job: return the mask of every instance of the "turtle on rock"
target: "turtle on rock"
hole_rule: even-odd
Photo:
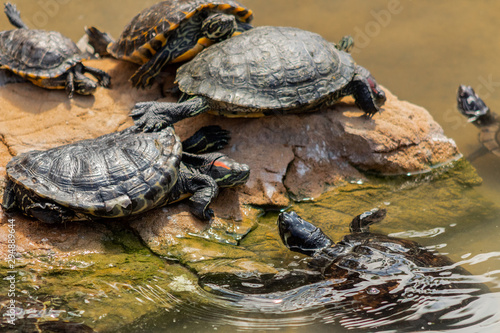
[[[94,27],[85,28],[89,39],[89,43],[99,55],[104,56],[109,54],[116,58],[133,62],[142,65],[131,78],[132,85],[142,88],[149,87],[165,65],[189,60],[206,47],[252,28],[249,24],[253,17],[251,10],[232,0],[219,1],[215,0],[166,0],[158,3],[144,10],[133,18],[125,27],[120,37],[115,41],[107,34],[100,31]]]
[[[247,165],[238,163],[221,153],[211,152],[223,147],[229,141],[229,133],[216,126],[204,127],[182,144],[171,126],[157,132],[145,133],[133,126],[122,131],[109,134],[93,139],[84,140],[43,151],[32,151],[18,155],[7,164],[7,183],[4,193],[2,206],[7,210],[20,209],[24,214],[48,223],[55,223],[96,218],[116,218],[130,216],[189,197],[190,209],[196,217],[206,220],[213,216],[213,212],[208,206],[217,195],[219,187],[230,187],[243,184],[249,176],[249,169]]]
[[[178,69],[176,79],[179,89],[183,94],[178,103],[143,102],[136,104],[131,114],[136,125],[148,131],[170,125],[184,118],[194,116],[206,111],[231,117],[256,117],[267,115],[303,112],[316,110],[321,107],[332,105],[345,96],[352,95],[360,109],[370,116],[378,112],[386,99],[384,91],[380,88],[368,70],[356,64],[350,54],[342,49],[349,46],[345,38],[337,45],[327,41],[317,34],[296,28],[266,26],[252,29],[230,39],[211,46]]]
[[[15,5],[5,3],[5,12],[11,24],[18,29],[0,32],[0,64],[4,69],[8,70],[38,86],[49,89],[66,89],[69,99],[73,96],[74,92],[84,95],[93,94],[98,84],[104,87],[110,87],[110,76],[100,69],[84,66],[82,62],[86,56],[81,52],[73,41],[58,32],[41,30],[29,29],[21,19],[20,14]],[[88,73],[97,78],[97,83],[83,74]]]
[[[500,157],[500,116],[489,109],[484,102],[475,92],[471,86],[460,85],[457,94],[457,108],[462,114],[467,117],[469,122],[470,122],[480,129],[479,140],[482,143],[483,147],[472,154],[468,158],[469,160],[473,160],[489,152],[490,152],[499,157]]]

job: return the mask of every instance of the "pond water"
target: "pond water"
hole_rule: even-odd
[[[254,26],[269,25],[293,26],[319,33],[328,40],[335,41],[348,34],[354,37],[356,44],[353,55],[358,63],[368,68],[379,82],[400,98],[425,107],[442,126],[446,135],[454,139],[465,157],[480,147],[477,129],[456,111],[456,90],[460,84],[472,85],[493,111],[500,113],[500,45],[498,41],[500,2],[459,0],[449,1],[373,0],[369,1],[357,0],[346,1],[332,0],[301,1],[297,0],[247,0],[243,3],[254,11]],[[498,306],[500,302],[500,216],[469,216],[467,221],[455,221],[454,207],[449,207],[449,216],[439,216],[439,225],[416,224],[424,208],[414,209],[413,214],[404,214],[406,221],[395,221],[377,230],[414,240],[449,256],[487,284],[491,292],[481,296],[463,311],[462,315],[474,314],[468,322],[469,328],[457,328],[456,332],[500,332],[500,311]],[[224,331],[243,330],[269,330],[321,332],[343,332],[347,327],[316,307],[292,310],[285,313],[272,310],[272,299],[263,300],[250,299],[239,305],[240,295],[233,293],[210,294],[199,290],[212,300],[209,306],[186,302],[169,312],[155,313],[129,328],[130,332],[179,331],[203,332],[210,330]],[[108,0],[104,2],[95,0],[18,0],[17,4],[25,20],[33,27],[59,31],[76,41],[81,37],[84,25],[94,25],[116,37],[128,21],[138,12],[157,1]],[[490,153],[471,162],[484,181],[473,190],[496,205],[500,198],[500,159]],[[327,221],[336,197],[327,195],[315,203],[303,203],[296,206],[313,220]],[[441,204],[438,197],[427,200],[428,211]],[[479,324],[473,321],[483,313],[493,313],[492,317]],[[376,202],[365,202],[356,212],[360,213]],[[274,221],[278,215],[270,213],[262,221]],[[284,268],[296,259],[292,254],[283,264]],[[394,207],[398,200],[388,193]],[[7,29],[7,25],[2,18],[0,28]],[[405,209],[412,209],[410,204],[406,203]],[[419,330],[418,326],[408,330]]]

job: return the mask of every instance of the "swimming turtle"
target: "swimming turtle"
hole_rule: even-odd
[[[7,210],[18,208],[25,214],[46,222],[52,223],[95,218],[114,218],[134,215],[190,196],[189,203],[192,213],[200,219],[210,219],[214,212],[207,206],[217,195],[219,187],[232,187],[243,183],[248,179],[249,169],[247,165],[238,163],[223,154],[211,152],[225,145],[229,137],[229,133],[216,126],[203,128],[182,144],[172,128],[168,127],[159,132],[144,133],[134,126],[125,130],[43,151],[32,151],[15,156],[7,165],[7,182],[2,205]]]
[[[398,331],[409,331],[406,325],[410,326],[410,331],[434,328],[439,331],[440,325],[456,328],[473,321],[465,308],[481,294],[490,291],[487,287],[469,273],[446,256],[435,253],[413,241],[370,232],[370,225],[382,221],[386,215],[386,209],[375,209],[356,216],[350,224],[350,233],[336,243],[323,233],[323,231],[293,212],[284,212],[280,214],[277,221],[279,234],[285,246],[292,250],[312,257],[308,265],[320,274],[309,274],[308,278],[315,280],[313,289],[303,288],[304,292],[299,289],[279,294],[280,300],[287,300],[299,307],[309,302],[326,306],[330,305],[337,314],[329,317],[339,316],[343,325],[350,328],[365,328],[380,331],[394,328]],[[281,306],[289,310],[293,308],[293,304],[286,303]],[[283,276],[277,282],[286,286]]]
[[[470,122],[480,129],[479,140],[482,144],[483,148],[478,150],[468,157],[471,161],[472,160],[488,152],[488,151],[500,157],[500,116],[490,110],[483,101],[470,86],[460,85],[457,94],[457,108],[463,115],[467,117],[469,122]]]
[[[387,98],[368,70],[356,64],[351,56],[317,34],[296,28],[267,26],[254,28],[230,39],[207,48],[192,60],[179,68],[176,77],[179,88],[184,94],[178,103],[145,102],[136,104],[131,114],[136,124],[147,131],[169,125],[177,121],[209,110],[214,113],[227,116],[256,117],[266,115],[310,111],[325,105],[331,105],[346,95],[353,95],[358,106],[369,115],[375,114]]]
[[[101,86],[110,87],[110,76],[102,70],[85,66],[81,63],[85,57],[73,41],[58,32],[50,31],[29,29],[21,19],[20,14],[15,5],[5,3],[5,12],[11,24],[19,29],[0,31],[0,65],[40,87],[51,89],[66,89],[70,99],[74,92],[84,95],[92,94],[96,89],[97,83],[84,75],[86,73],[93,75]]]
[[[131,78],[133,85],[142,88],[152,85],[152,79],[156,77],[166,64],[186,61],[190,59],[206,47],[240,33],[251,28],[249,22],[253,19],[252,11],[235,1],[199,0],[166,0],[158,3],[144,10],[132,19],[124,29],[120,37],[115,41],[107,34],[100,32],[95,26],[86,29],[89,38],[89,42],[100,56],[110,54],[116,58],[133,62],[142,65]]]

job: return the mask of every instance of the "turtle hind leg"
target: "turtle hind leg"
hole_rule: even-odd
[[[29,29],[27,25],[23,22],[20,16],[20,12],[17,10],[16,6],[10,3],[6,3],[4,9],[4,11],[10,23],[17,28],[28,29]]]
[[[94,27],[85,27],[85,31],[89,39],[88,44],[94,48],[95,53],[102,57],[105,56],[110,55],[107,50],[107,46],[114,41],[110,35],[106,33],[101,32],[101,31]]]
[[[74,215],[69,211],[58,205],[50,203],[35,203],[28,206],[23,209],[27,215],[31,216],[45,223],[53,224],[58,223],[62,223],[66,221],[71,219]]]
[[[14,187],[14,182],[10,179],[9,179],[4,190],[4,192],[2,202],[2,207],[7,211],[12,210],[16,205],[16,197]]]
[[[108,74],[104,71],[93,67],[89,67],[85,66],[82,65],[82,73],[88,73],[95,77],[98,81],[99,85],[103,87],[108,88],[111,86],[111,78],[109,74]]]
[[[181,103],[161,102],[142,102],[135,105],[130,115],[133,119],[136,126],[146,132],[154,131],[158,131],[179,121],[185,118],[195,116],[208,110],[209,104],[205,97],[197,96]]]
[[[365,212],[355,217],[350,224],[350,232],[369,232],[369,226],[372,224],[377,223],[381,221],[385,218],[386,214],[386,209],[376,209],[371,211]]]
[[[183,152],[195,154],[206,153],[215,151],[224,148],[228,143],[230,139],[229,131],[223,129],[219,126],[215,125],[202,127],[194,134],[189,138],[182,142]]]

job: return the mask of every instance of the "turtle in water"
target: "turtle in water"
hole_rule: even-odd
[[[480,129],[479,140],[482,143],[483,147],[472,154],[468,158],[472,160],[483,155],[488,152],[500,157],[500,118],[497,114],[492,112],[470,86],[460,85],[457,94],[457,108],[462,114],[468,118],[468,121],[472,123]]]
[[[370,232],[369,228],[371,224],[382,221],[386,215],[386,209],[375,209],[355,217],[350,224],[350,233],[336,243],[327,236],[318,228],[303,219],[294,212],[282,212],[277,220],[279,234],[285,246],[292,250],[312,257],[308,264],[321,274],[307,276],[315,281],[328,279],[329,285],[323,284],[313,295],[317,304],[331,304],[340,314],[343,324],[352,328],[358,327],[388,329],[392,325],[404,331],[402,326],[407,324],[420,329],[435,327],[434,325],[452,325],[461,320],[468,321],[471,316],[449,316],[453,312],[464,308],[481,294],[489,291],[485,285],[473,279],[469,273],[445,256],[437,254],[412,241]],[[297,295],[296,303],[305,304],[304,295]],[[287,284],[281,279],[281,285]],[[281,298],[287,298],[281,293]]]
[[[136,124],[147,131],[167,126],[184,118],[196,115],[209,110],[214,113],[227,116],[254,117],[272,114],[278,114],[308,111],[333,104],[344,96],[353,95],[358,106],[367,114],[371,116],[377,112],[386,99],[385,95],[368,70],[356,64],[350,54],[341,50],[336,44],[327,41],[317,34],[296,28],[267,26],[254,28],[230,39],[207,48],[193,59],[178,69],[176,79],[179,89],[184,93],[178,103],[138,102],[131,114]]]
[[[2,205],[7,210],[18,208],[25,214],[49,223],[56,223],[93,218],[115,218],[133,215],[189,197],[189,203],[192,213],[200,219],[210,219],[214,213],[208,206],[217,195],[219,187],[230,187],[245,183],[249,175],[248,165],[238,163],[226,156],[212,151],[221,148],[228,142],[229,134],[216,125],[203,128],[181,144],[172,127],[168,127],[159,132],[145,133],[133,126],[125,130],[43,151],[32,151],[15,156],[7,165],[7,182]]]
[[[189,60],[206,47],[252,28],[249,22],[253,19],[252,11],[235,1],[197,0],[167,0],[156,4],[144,10],[132,19],[124,29],[120,37],[115,42],[108,34],[100,32],[96,27],[85,28],[89,39],[89,44],[102,56],[109,54],[116,58],[133,62],[142,65],[130,79],[134,86],[144,88],[151,85],[155,77],[159,74],[166,64],[181,62]]]
[[[104,87],[110,87],[110,76],[102,70],[85,66],[81,62],[86,58],[73,41],[58,32],[50,31],[29,29],[21,19],[20,14],[15,5],[5,3],[5,12],[11,24],[18,29],[0,32],[0,66],[16,74],[38,86],[49,89],[66,89],[70,99],[74,92],[84,95],[93,94],[98,84]],[[97,83],[83,74],[88,73],[97,79]]]

